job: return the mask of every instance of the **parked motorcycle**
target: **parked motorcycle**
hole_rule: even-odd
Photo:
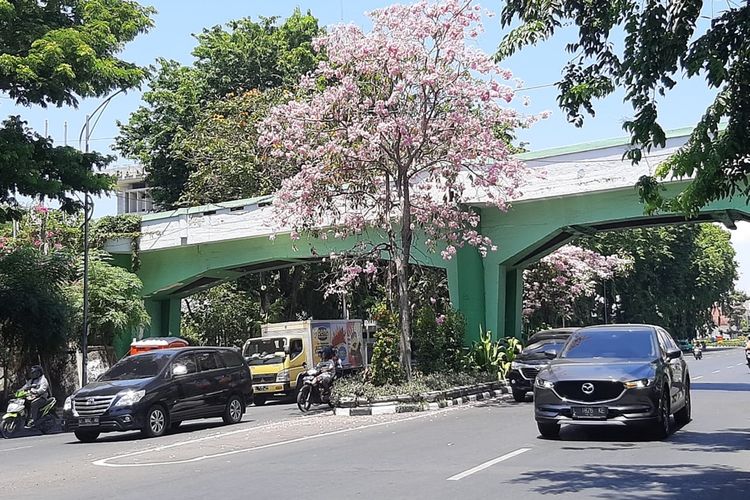
[[[332,382],[328,388],[323,388],[316,377],[321,373],[317,368],[311,368],[304,374],[302,387],[299,389],[297,397],[297,405],[302,412],[308,412],[313,404],[327,404],[331,407],[334,407],[330,399],[332,387]]]
[[[0,432],[4,438],[12,438],[26,423],[28,418],[26,404],[27,392],[22,390],[16,392],[13,399],[9,401],[6,412],[3,416],[0,425]],[[58,423],[58,417],[55,410],[56,398],[50,397],[47,402],[39,411],[38,417],[34,422],[31,428],[38,430],[45,434],[54,430]]]
[[[696,360],[702,359],[702,349],[699,347],[701,346],[695,345],[693,349],[693,353]]]
[[[749,368],[750,368],[750,349],[746,349],[745,351],[746,361]]]

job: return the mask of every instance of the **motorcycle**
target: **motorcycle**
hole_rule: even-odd
[[[745,354],[748,367],[750,368],[750,349],[746,349]]]
[[[695,346],[693,349],[694,358],[697,360],[702,359],[702,350],[699,346]]]
[[[297,404],[299,408],[303,413],[308,412],[313,404],[328,404],[332,409],[333,405],[330,399],[332,387],[332,382],[328,388],[321,387],[316,377],[321,373],[317,368],[309,368],[306,372],[303,378],[302,387],[299,389],[297,397]]]
[[[28,418],[27,414],[26,399],[29,393],[20,389],[15,394],[13,399],[9,400],[6,412],[3,416],[0,422],[0,432],[4,438],[12,438],[26,423]],[[34,422],[31,428],[38,430],[44,434],[53,431],[58,423],[58,417],[55,410],[56,400],[54,397],[50,397],[45,405],[39,409],[39,413],[38,417]]]

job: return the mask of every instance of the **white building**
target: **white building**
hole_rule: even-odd
[[[149,190],[145,182],[146,173],[143,167],[136,165],[130,165],[113,168],[109,172],[117,177],[116,193],[117,199],[117,214],[142,214],[154,211],[153,201],[150,195]]]

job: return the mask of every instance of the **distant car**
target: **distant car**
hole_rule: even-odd
[[[178,337],[150,337],[140,340],[133,340],[130,347],[129,354],[132,355],[157,349],[162,349],[186,347],[189,345],[187,341]]]
[[[692,353],[693,351],[693,344],[689,341],[686,339],[677,339],[676,342],[677,345],[683,353]]]
[[[123,358],[94,382],[88,384],[67,398],[64,405],[65,430],[72,431],[81,442],[94,442],[102,432],[140,430],[147,437],[161,436],[168,430],[177,428],[183,420],[222,417],[226,424],[241,422],[246,407],[252,400],[252,384],[249,368],[238,351],[230,348],[184,347],[177,349],[160,349]]]
[[[534,381],[540,370],[549,363],[551,357],[557,354],[571,334],[579,328],[571,327],[546,330],[538,332],[530,337],[527,345],[512,364],[507,376],[515,401],[522,402],[526,400],[527,393],[533,391]]]
[[[561,425],[649,425],[660,439],[667,436],[672,432],[671,414],[679,426],[688,423],[691,418],[690,377],[680,349],[666,330],[655,325],[604,325],[583,328],[572,334],[557,357],[536,376],[534,394],[535,417],[541,436],[550,438],[559,436]]]

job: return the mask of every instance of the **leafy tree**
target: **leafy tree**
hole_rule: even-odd
[[[216,26],[196,35],[198,44],[192,53],[196,59],[194,66],[186,67],[175,61],[158,59],[159,67],[149,83],[150,90],[143,94],[144,104],[132,114],[127,124],[120,124],[121,131],[116,147],[125,155],[136,158],[146,167],[154,201],[165,208],[177,206],[185,193],[184,203],[189,203],[207,177],[230,173],[229,167],[242,166],[242,172],[231,172],[235,179],[252,168],[241,164],[246,160],[253,160],[256,154],[247,146],[237,152],[226,149],[245,134],[254,135],[254,123],[259,112],[253,109],[267,107],[263,97],[251,98],[245,93],[252,90],[261,91],[283,86],[292,86],[300,76],[313,68],[321,56],[312,51],[312,39],[321,33],[317,20],[310,13],[304,14],[297,10],[281,25],[278,18],[261,18],[258,23],[246,18],[231,22],[226,27]],[[219,124],[214,114],[224,116],[232,112],[231,122],[240,123],[241,129],[227,138],[227,143],[211,148],[210,140],[217,137],[214,127],[220,124],[225,132],[229,123]],[[216,171],[210,171],[205,162],[208,156],[223,163]],[[190,194],[186,194],[186,186],[192,174],[198,172],[191,183]],[[242,112],[246,112],[251,120],[242,125]],[[252,108],[239,109],[244,103]],[[228,96],[231,102],[220,104]],[[196,137],[192,131],[199,124]]]
[[[242,346],[248,338],[260,336],[261,319],[260,302],[249,293],[238,288],[236,283],[229,283],[220,285],[192,296],[185,300],[187,309],[186,322],[186,336],[194,343],[200,345]]]
[[[138,337],[140,330],[149,324],[150,318],[145,309],[141,293],[143,285],[137,275],[123,268],[109,264],[107,254],[95,252],[89,262],[89,344],[112,346],[120,356],[126,352],[132,338]],[[75,307],[75,331],[82,331],[83,289],[82,277],[79,273],[71,283],[67,290]]]
[[[190,166],[191,172],[180,198],[180,204],[198,205],[271,194],[279,188],[283,179],[294,174],[285,163],[276,161],[258,146],[258,125],[266,116],[269,109],[291,97],[288,91],[272,89],[265,92],[254,90],[213,102],[202,112],[190,134],[184,136],[176,146],[177,156]]]
[[[617,275],[625,275],[630,271],[631,260],[617,255],[605,256],[593,251],[573,245],[565,245],[524,271],[523,298],[523,311],[524,319],[530,334],[545,327],[553,327],[569,325],[586,325],[591,323],[593,317],[600,321],[599,301],[602,297],[603,280],[610,280]]]
[[[737,264],[729,233],[722,228],[709,224],[636,229],[602,234],[580,243],[603,254],[628,254],[633,260],[633,270],[629,275],[614,277],[609,299],[610,303],[617,301],[616,322],[650,323],[659,324],[669,329],[672,334],[680,338],[693,338],[697,332],[711,325],[711,310],[715,303],[721,304],[726,302],[734,288],[734,281],[737,276]]]
[[[632,147],[625,155],[637,163],[641,158],[643,150],[666,146],[665,132],[659,124],[658,104],[676,84],[678,76],[705,78],[709,88],[717,90],[717,95],[694,130],[687,144],[657,169],[656,177],[643,177],[639,183],[648,210],[668,209],[693,213],[710,201],[737,194],[750,198],[749,172],[750,132],[747,125],[750,121],[750,5],[728,3],[725,9],[717,12],[707,28],[699,20],[704,2],[699,0],[638,1],[630,0],[592,0],[584,2],[572,0],[509,0],[502,11],[501,24],[508,27],[517,19],[522,23],[510,31],[499,46],[498,57],[505,57],[528,45],[548,39],[564,26],[574,25],[578,31],[576,40],[565,47],[573,55],[564,68],[562,80],[557,84],[559,91],[558,101],[570,121],[581,127],[584,111],[594,115],[593,100],[607,96],[620,87],[624,89],[626,101],[632,104],[634,117],[622,126],[630,134]],[[680,194],[671,199],[663,199],[657,178],[692,176],[696,177]],[[624,31],[624,43],[618,41]]]
[[[128,0],[65,0],[50,2],[1,0],[0,5],[0,90],[21,105],[66,105],[77,106],[79,98],[102,96],[116,89],[128,89],[138,85],[145,75],[145,70],[115,57],[125,44],[150,27],[153,9]],[[21,215],[14,193],[60,200],[64,210],[74,212],[81,204],[70,196],[70,191],[84,191],[99,195],[111,186],[112,178],[93,172],[110,162],[110,158],[95,153],[85,154],[68,147],[55,147],[50,140],[32,132],[18,116],[12,116],[0,125],[0,221]]]
[[[11,359],[16,359],[20,366],[46,359],[66,345],[70,328],[70,319],[73,313],[70,302],[63,289],[71,275],[72,263],[70,255],[64,252],[54,252],[47,255],[37,248],[25,246],[13,249],[0,248],[0,336],[5,356],[3,366],[8,369]]]
[[[513,91],[497,81],[512,76],[492,63],[490,57],[467,44],[465,39],[481,28],[479,9],[467,1],[447,0],[435,4],[395,5],[369,13],[374,25],[370,34],[351,26],[339,27],[317,41],[330,58],[302,82],[299,100],[274,108],[265,122],[260,143],[270,148],[273,155],[301,170],[297,175],[285,182],[275,201],[279,221],[294,228],[293,240],[303,231],[326,237],[358,237],[361,243],[351,252],[360,262],[344,259],[342,283],[350,281],[349,276],[375,273],[375,261],[386,251],[394,261],[399,305],[402,365],[410,378],[411,306],[409,288],[409,269],[415,233],[425,233],[428,246],[435,251],[440,243],[443,257],[450,260],[462,244],[474,245],[484,254],[493,248],[492,242],[478,233],[479,215],[463,206],[466,183],[484,189],[490,202],[503,210],[521,176],[521,165],[510,157],[507,142],[493,131],[511,129],[530,123],[499,103],[513,100]],[[384,244],[367,240],[367,230],[380,231]],[[323,230],[316,226],[324,219],[331,228]]]

